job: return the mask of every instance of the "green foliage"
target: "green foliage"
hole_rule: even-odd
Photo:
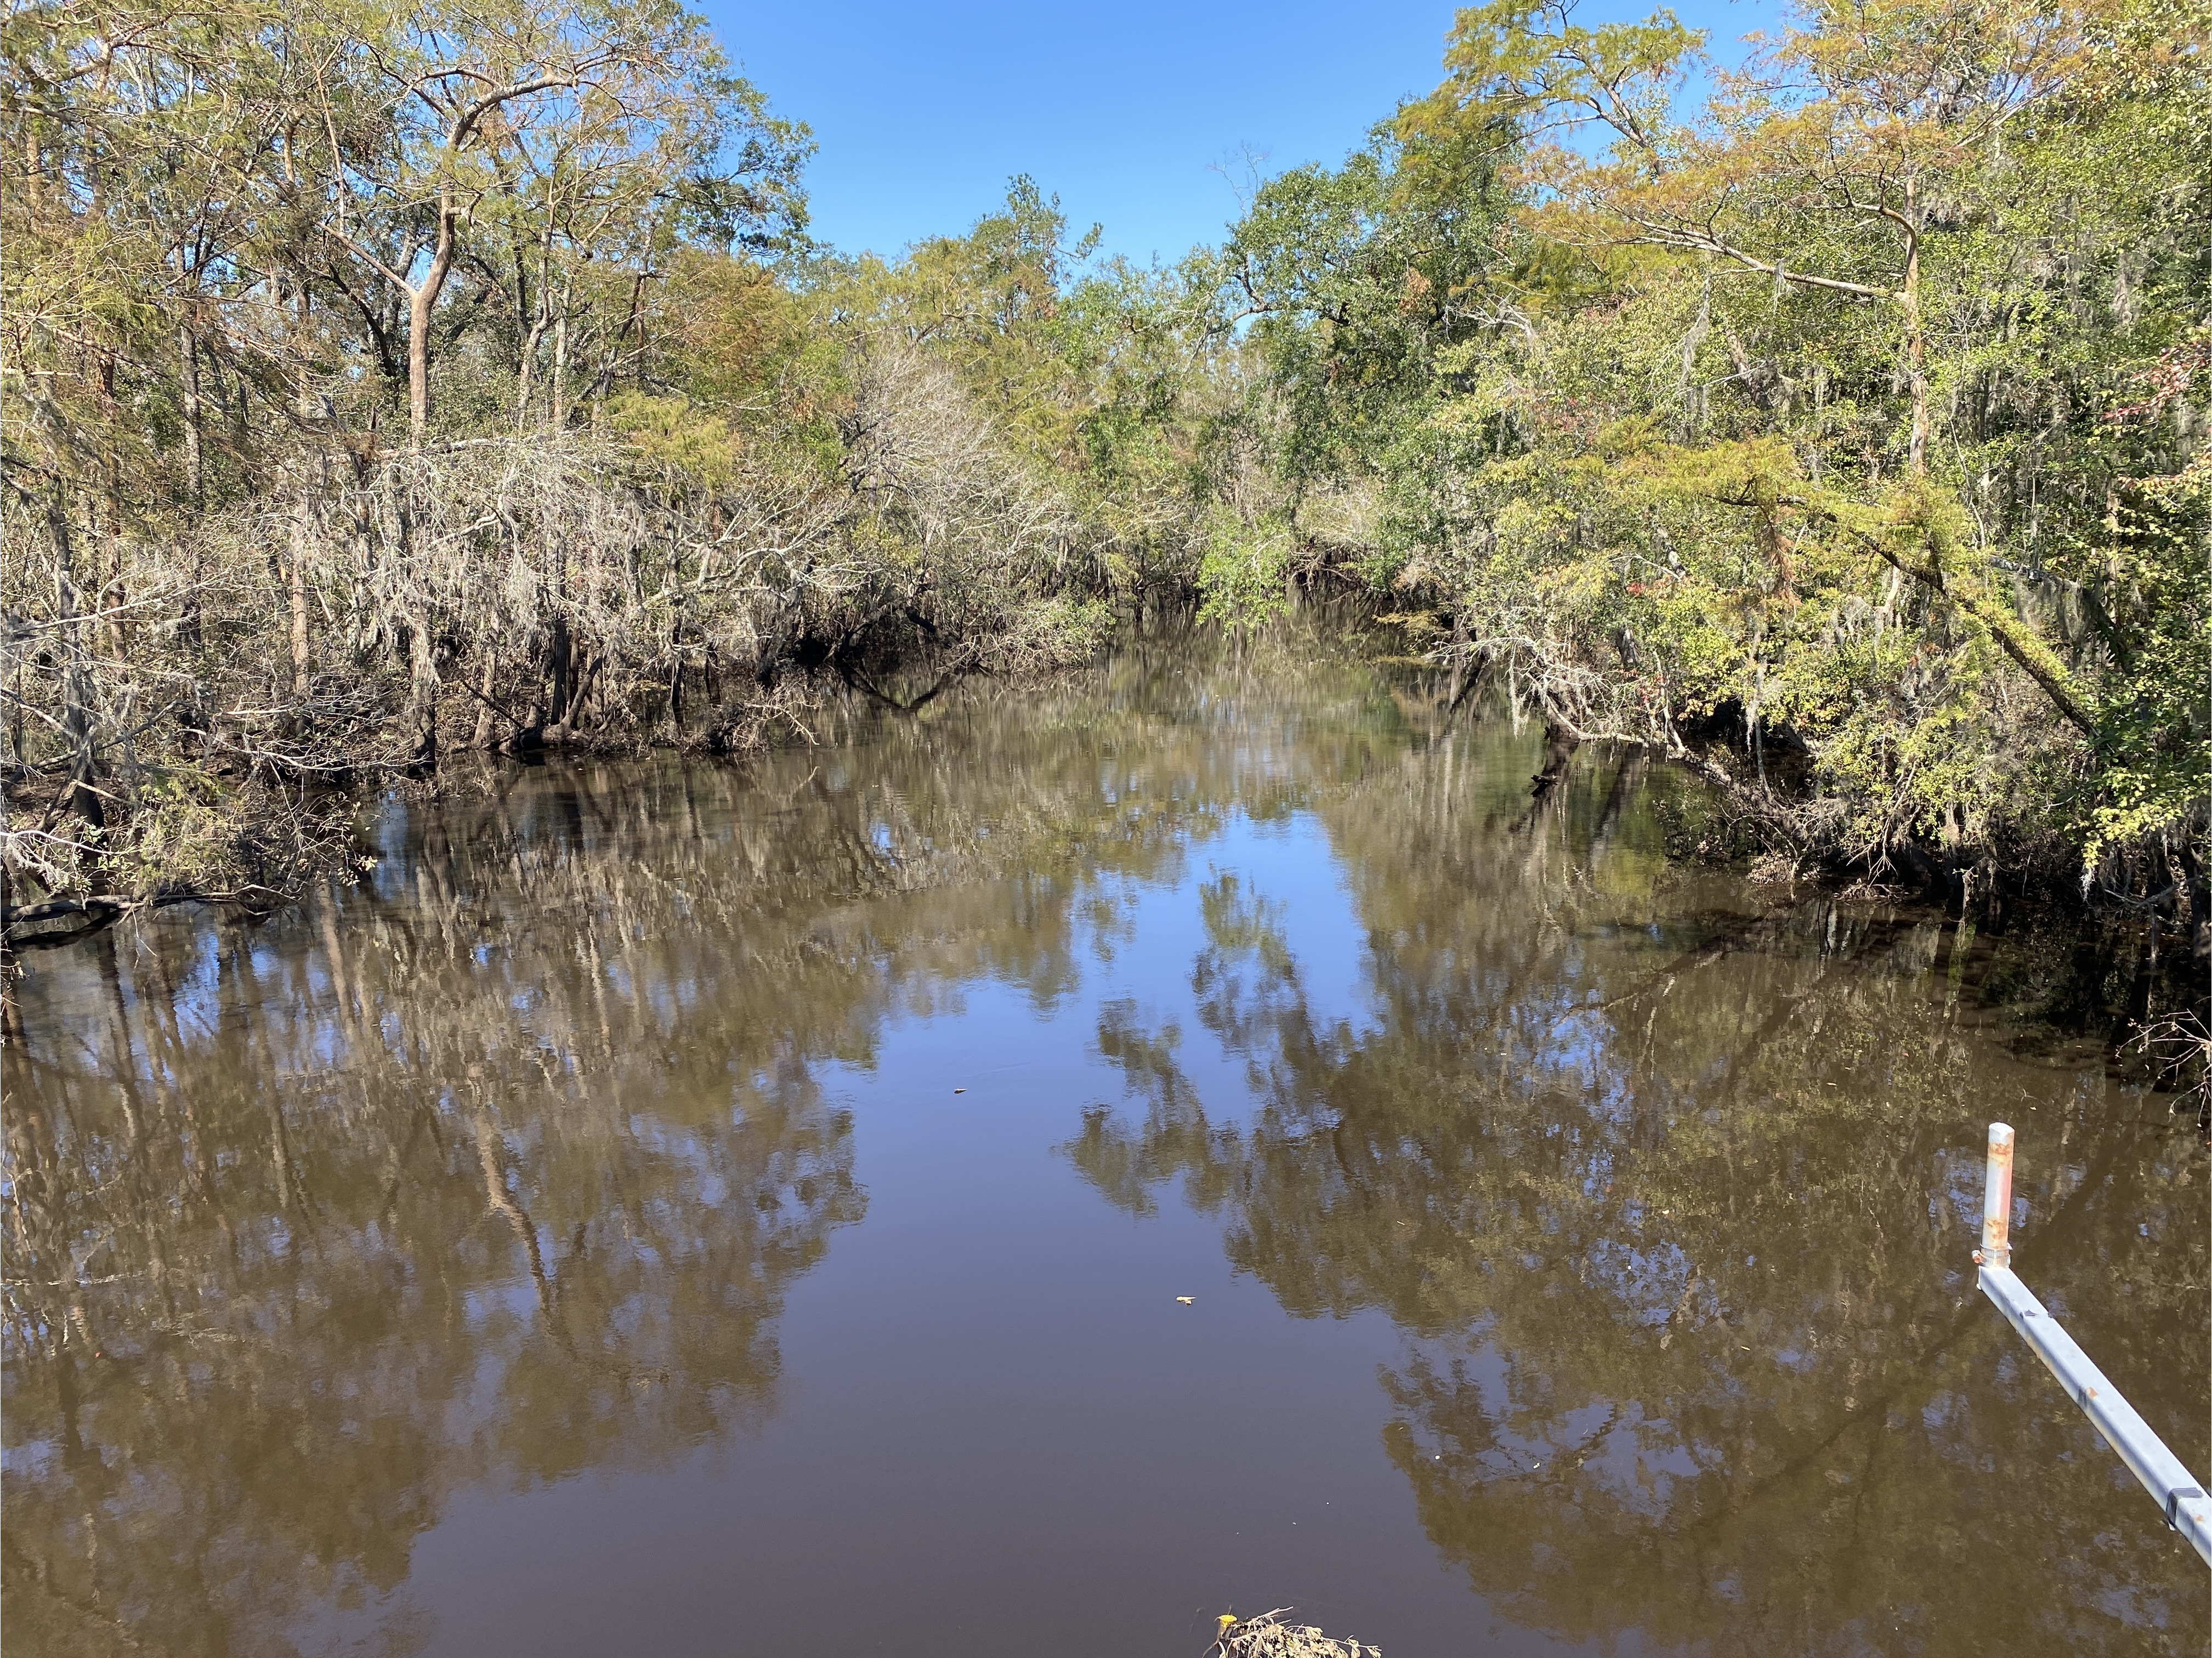
[[[1206,518],[1206,532],[1198,568],[1198,579],[1206,596],[1200,613],[1206,619],[1233,625],[1253,625],[1280,615],[1290,601],[1289,587],[1296,559],[1295,533],[1285,515],[1272,512],[1249,524],[1225,504],[1217,503]]]
[[[1460,13],[1443,84],[1336,173],[1306,167],[1267,185],[1231,240],[1227,313],[1252,312],[1251,349],[1273,418],[1267,456],[1301,546],[1297,559],[1210,555],[1200,568],[1217,609],[1249,607],[1318,557],[1308,502],[1318,488],[1377,492],[1363,533],[1325,556],[1419,618],[1433,659],[1490,672],[1564,731],[1648,744],[1736,790],[1794,857],[2015,861],[2064,847],[2087,868],[2117,848],[2202,837],[2208,769],[2208,508],[2207,177],[2212,177],[2203,63],[2144,6],[1921,0],[1813,9],[1685,120],[1675,104],[1704,40],[1669,15],[1586,29],[1561,5],[1504,1]]]
[[[1437,90],[1401,106],[1346,161],[1260,180],[1224,246],[1147,270],[1107,259],[1028,176],[969,228],[886,259],[840,257],[808,241],[800,173],[812,139],[736,77],[701,19],[665,1],[503,0],[488,11],[317,3],[281,30],[248,12],[19,12],[0,27],[12,172],[0,178],[0,592],[23,674],[0,673],[13,777],[54,797],[97,851],[11,866],[35,885],[145,878],[130,847],[193,847],[137,780],[196,771],[216,792],[434,762],[440,742],[733,740],[798,720],[807,697],[908,670],[926,682],[1053,666],[1101,647],[1113,607],[1188,600],[1231,624],[1275,617],[1320,580],[1364,590],[1458,678],[1486,676],[1561,732],[1644,744],[1699,768],[1790,859],[2101,862],[2197,846],[2206,817],[2212,285],[2212,110],[2199,46],[2142,0],[1886,0],[1810,9],[1688,117],[1677,106],[1704,40],[1671,16],[1584,28],[1565,5],[1510,0],[1461,12]]]
[[[1295,491],[1376,464],[1408,416],[1418,412],[1441,353],[1492,326],[1492,280],[1505,260],[1499,234],[1509,207],[1496,172],[1506,137],[1492,125],[1462,123],[1444,129],[1404,121],[1383,123],[1337,171],[1304,166],[1262,184],[1223,252],[1223,275],[1231,322],[1250,318],[1250,337],[1277,419],[1275,467]]]
[[[339,849],[308,797],[322,780],[434,773],[452,750],[666,742],[727,750],[805,730],[823,698],[854,690],[909,711],[962,676],[1051,670],[1105,647],[1119,598],[1187,585],[1208,463],[1200,445],[1218,351],[1182,275],[1090,267],[1097,235],[1070,240],[1059,206],[1025,178],[966,234],[924,243],[896,264],[837,259],[807,243],[799,173],[811,140],[729,70],[702,18],[665,1],[501,0],[487,11],[317,3],[278,30],[234,11],[15,14],[0,34],[18,96],[0,102],[16,167],[0,184],[0,772],[34,815],[0,839],[0,909],[51,896],[289,886]]]

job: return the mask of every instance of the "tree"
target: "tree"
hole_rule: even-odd
[[[1735,794],[1778,868],[1840,860],[1956,884],[1977,862],[2046,855],[2061,841],[2094,864],[2145,834],[2166,837],[2140,875],[2152,891],[2195,884],[2209,740],[2201,700],[2164,695],[2130,667],[2156,639],[2163,683],[2198,683],[2209,616],[2194,422],[2141,388],[2196,380],[2189,331],[2203,308],[2201,67],[2143,7],[1927,0],[1813,9],[1687,113],[1677,106],[1703,40],[1672,16],[1585,28],[1565,5],[1508,3],[1463,11],[1437,93],[1400,111],[1398,134],[1501,167],[1520,207],[1476,305],[1492,319],[1430,355],[1426,379],[1352,375],[1341,304],[1254,324],[1308,400],[1285,423],[1285,483],[1304,475],[1297,446],[1346,426],[1335,408],[1388,386],[1398,412],[1368,449],[1384,496],[1352,559],[1437,659],[1499,678],[1563,733],[1644,742],[1698,767]],[[1289,269],[1342,280],[1312,175],[1279,196],[1306,203]],[[1237,233],[1291,245],[1268,210]],[[1391,201],[1359,246],[1389,244]]]
[[[650,280],[654,229],[683,208],[723,238],[775,239],[775,223],[801,224],[793,185],[804,133],[767,118],[757,92],[727,75],[702,20],[665,0],[635,4],[518,0],[492,12],[412,8],[391,16],[325,14],[313,19],[332,46],[313,78],[307,144],[321,140],[313,216],[322,231],[405,301],[409,431],[419,446],[429,419],[433,317],[479,214],[506,220],[512,250],[522,212],[537,218],[538,306],[516,311],[517,325],[542,331],[554,292],[565,287],[549,263],[556,240],[580,259],[608,251],[608,239],[627,240],[639,281]],[[367,100],[377,116],[374,148],[349,146],[342,137],[335,88]],[[515,296],[526,307],[529,295],[518,263]]]
[[[1225,324],[1233,327],[1248,320],[1281,429],[1279,469],[1295,490],[1374,469],[1407,419],[1419,417],[1444,351],[1509,324],[1512,311],[1500,289],[1513,261],[1499,234],[1510,209],[1498,167],[1512,140],[1511,125],[1485,118],[1441,125],[1408,106],[1334,172],[1310,164],[1260,185],[1221,253]]]

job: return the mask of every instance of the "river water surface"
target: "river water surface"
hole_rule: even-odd
[[[1457,1654],[2202,1654],[2208,1576],[1971,1282],[1984,1124],[2020,1127],[2019,1270],[2194,1469],[2208,1456],[2206,1154],[2160,1101],[2111,1078],[2079,1005],[2125,965],[1966,932],[1938,916],[1757,887],[1664,861],[1682,791],[1637,762],[1586,750],[1549,797],[1529,797],[1540,744],[1503,718],[1449,726],[1367,668],[1257,649],[1133,654],[1047,693],[981,692],[741,771],[672,760],[516,769],[484,796],[387,810],[373,873],[270,920],[179,917],[27,957],[20,1042],[4,1052],[7,1306],[1,1636],[10,1655],[1200,1655],[1218,1612],[1285,1606],[1400,1658]]]

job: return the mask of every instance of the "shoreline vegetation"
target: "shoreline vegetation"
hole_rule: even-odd
[[[1458,13],[1437,89],[1391,112],[1345,161],[1255,179],[1222,243],[1150,270],[1106,258],[1026,177],[971,228],[884,258],[841,255],[806,235],[807,131],[732,73],[702,21],[672,4],[512,0],[462,9],[313,4],[274,13],[226,1],[179,9],[40,3],[0,30],[0,244],[1,938],[13,944],[176,902],[273,905],[347,859],[363,788],[440,786],[463,756],[669,745],[729,756],[812,734],[836,698],[914,715],[966,677],[1025,678],[1093,659],[1149,617],[1260,629],[1293,608],[1356,619],[1455,710],[1503,701],[1546,727],[1545,784],[1585,741],[1633,744],[1701,774],[1722,805],[1696,853],[1745,859],[1755,878],[1905,890],[1986,910],[2039,895],[2145,929],[2169,972],[2206,953],[2212,525],[2212,125],[2203,6],[1901,0],[1806,7],[1729,73],[1670,15],[1589,28],[1565,5],[1505,0]],[[2160,1037],[2203,1068],[2202,1008]]]

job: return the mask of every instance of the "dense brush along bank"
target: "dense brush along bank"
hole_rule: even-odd
[[[1126,613],[1190,607],[1246,627],[1329,596],[1395,618],[1390,649],[1538,715],[1560,749],[1600,738],[1693,767],[1732,804],[1708,845],[1783,879],[1814,874],[1987,906],[2040,886],[2203,948],[2212,665],[2212,137],[2202,52],[2156,0],[1906,0],[1807,9],[1719,78],[1705,37],[1671,15],[1589,27],[1564,7],[1501,1],[1455,14],[1436,88],[1387,112],[1350,155],[1260,179],[1219,241],[1146,269],[1108,256],[1027,176],[966,228],[882,258],[841,253],[808,234],[805,131],[682,9],[510,1],[380,14],[313,3],[272,30],[218,7],[31,8],[3,37],[0,309],[0,910],[18,924],[199,895],[265,905],[345,859],[349,796],[497,750],[734,750],[811,738],[827,696],[913,704],[968,677],[1024,677],[1097,657]]]
[[[1467,718],[1437,687],[1340,652],[1248,640],[1146,647],[1038,688],[968,681],[908,716],[878,708],[742,766],[672,750],[614,761],[555,753],[434,799],[393,792],[370,825],[375,860],[271,913],[177,907],[24,958],[0,1079],[5,1096],[4,1584],[9,1643],[44,1655],[688,1651],[1199,1653],[1224,1615],[1278,1607],[1388,1651],[2182,1654],[2211,1636],[2201,1566],[1972,1285],[1983,1125],[2000,1114],[2020,1128],[2016,1266],[2191,1466],[2206,1467],[2207,1153],[2188,1111],[2111,1059],[2148,959],[2143,931],[2088,932],[1766,883],[1668,856],[1711,792],[1633,750],[1587,745],[1553,768],[1539,721]]]
[[[1442,76],[1340,159],[1258,176],[1216,240],[1139,267],[1025,175],[958,233],[854,255],[809,231],[809,133],[679,4],[523,0],[15,7],[0,33],[0,1483],[6,1638],[37,1654],[823,1652],[1262,1653],[1307,1622],[1393,1653],[2197,1654],[2209,1636],[2203,1574],[1972,1286],[1984,1125],[2020,1129],[2016,1266],[2191,1467],[2204,1469],[2212,902],[2212,118],[2201,31],[2163,0],[1816,0],[1735,55],[1672,15],[1597,24],[1550,0],[1441,10]]]

